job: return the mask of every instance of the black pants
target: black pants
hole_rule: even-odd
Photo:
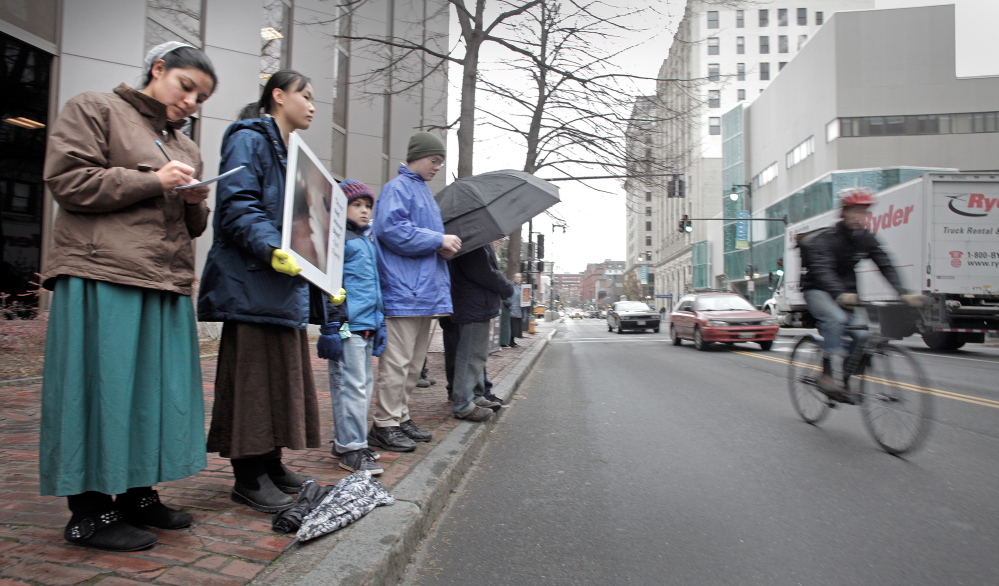
[[[510,330],[511,338],[523,338],[522,325],[522,318],[516,317],[510,317]]]

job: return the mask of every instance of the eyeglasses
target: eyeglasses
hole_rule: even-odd
[[[435,157],[430,159],[430,162],[435,166],[442,166],[444,162],[444,158],[439,158]]]

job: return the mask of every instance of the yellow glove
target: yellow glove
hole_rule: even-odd
[[[328,296],[329,301],[335,306],[341,305],[346,299],[346,292],[344,288],[340,288],[339,292],[336,296],[332,295]]]
[[[857,294],[853,293],[843,293],[836,297],[836,303],[845,309],[850,309],[854,307],[858,304],[859,299]]]
[[[303,269],[298,267],[296,261],[293,256],[281,249],[274,249],[272,253],[272,267],[275,271],[292,276],[298,275]]]
[[[904,302],[913,307],[922,307],[924,304],[924,299],[922,295],[914,294],[907,294],[903,295],[900,295],[899,299]]]

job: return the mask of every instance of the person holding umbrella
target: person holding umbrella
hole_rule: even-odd
[[[406,452],[415,450],[417,442],[429,442],[432,434],[419,429],[409,416],[409,397],[416,385],[426,355],[433,318],[451,313],[450,280],[446,261],[461,250],[461,238],[445,232],[440,210],[427,184],[445,163],[446,146],[440,138],[428,132],[418,132],[409,139],[406,164],[398,167],[398,176],[385,184],[375,204],[373,222],[388,341],[379,363],[379,388],[372,410],[373,425],[368,435],[368,443],[389,451]]]

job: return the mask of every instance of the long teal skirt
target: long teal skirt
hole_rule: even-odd
[[[206,467],[203,394],[196,329],[191,297],[168,292],[64,276],[56,281],[49,317],[43,387],[40,444],[40,491],[42,495],[71,495],[89,491],[118,495],[133,487],[149,486],[189,476]]]

